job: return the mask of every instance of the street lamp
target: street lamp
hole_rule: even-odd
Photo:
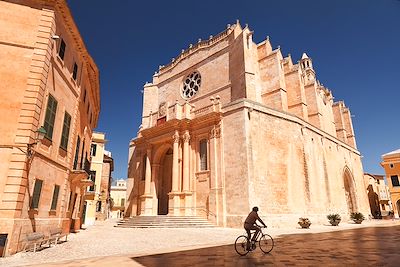
[[[29,159],[31,159],[33,156],[33,146],[41,142],[45,136],[47,132],[43,126],[41,126],[36,132],[35,141],[31,143],[28,143],[27,146],[26,151],[21,148],[21,145],[4,145],[0,144],[0,148],[11,148],[15,147],[25,154],[28,158]]]

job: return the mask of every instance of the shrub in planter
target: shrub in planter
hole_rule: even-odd
[[[361,223],[365,218],[363,214],[359,212],[353,212],[352,214],[351,212],[350,218],[357,224],[361,224]]]
[[[327,217],[331,225],[335,226],[339,226],[337,225],[339,224],[341,220],[341,216],[338,214],[330,214],[328,215],[327,216]]]
[[[302,218],[304,217],[300,218],[299,217],[299,221],[298,224],[303,228],[309,229],[308,228],[310,227],[311,223],[311,221],[307,218]]]

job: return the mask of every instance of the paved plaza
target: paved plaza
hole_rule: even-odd
[[[263,266],[267,265],[280,266],[302,265],[317,266],[323,265],[346,266],[399,266],[400,256],[398,252],[400,241],[400,221],[373,220],[364,222],[360,225],[342,222],[337,228],[327,225],[312,225],[310,229],[289,228],[271,229],[266,229],[275,239],[275,249],[269,254],[265,255],[258,249],[242,257],[236,254],[233,245],[235,237],[243,233],[242,229],[207,228],[203,229],[150,229],[114,228],[115,221],[101,222],[76,234],[71,234],[67,242],[37,252],[19,253],[10,257],[0,259],[0,266],[143,266]]]

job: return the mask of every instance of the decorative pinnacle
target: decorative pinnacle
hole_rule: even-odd
[[[213,35],[210,35],[209,37],[210,41],[213,37]]]
[[[189,48],[192,48],[193,46],[193,44],[191,44],[190,43]]]
[[[230,28],[231,26],[231,24],[227,24],[227,28]]]
[[[198,42],[199,44],[202,40],[200,37],[198,40]]]

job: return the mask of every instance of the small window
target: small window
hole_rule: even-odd
[[[146,169],[147,159],[147,155],[144,155],[143,160],[142,167],[143,165],[142,172],[142,180],[145,180],[146,174]]]
[[[32,199],[31,208],[33,209],[37,209],[39,205],[40,195],[41,197],[41,192],[43,181],[38,179],[35,182],[33,194]]]
[[[91,126],[92,123],[92,111],[90,114],[90,119],[89,122]]]
[[[92,144],[91,147],[91,156],[95,157],[96,155],[97,148],[97,144]]]
[[[62,136],[60,146],[62,148],[65,150],[67,150],[69,135],[70,130],[71,116],[66,112],[65,112],[63,125]]]
[[[208,140],[204,139],[200,141],[200,169],[201,171],[206,170],[208,169],[208,165],[207,150],[208,152],[207,145],[207,141]]]
[[[75,62],[73,68],[73,72],[72,76],[75,81],[77,77],[77,75],[78,67],[76,63]]]
[[[395,175],[391,176],[392,185],[395,186],[400,186],[399,179],[398,180],[398,175]]]
[[[90,104],[88,104],[87,110],[87,114],[89,114],[90,106]]]
[[[84,93],[83,102],[86,103],[86,99],[87,95],[86,89],[84,89]]]
[[[394,164],[390,164],[390,168],[393,168],[394,166]]]
[[[53,196],[51,206],[51,210],[56,210],[57,206],[58,199],[60,186],[59,185],[55,185],[53,193]]]
[[[380,180],[378,178],[377,180],[377,184],[379,185],[380,184]]]
[[[44,124],[44,127],[46,131],[46,137],[50,140],[52,140],[52,137],[54,128],[54,124],[57,108],[58,103],[52,95],[49,95],[46,112]]]
[[[65,52],[66,49],[66,45],[63,39],[61,39],[61,43],[60,45],[58,54],[61,59],[64,60]]]
[[[121,205],[119,206],[124,207],[125,203],[125,198],[121,198]]]

